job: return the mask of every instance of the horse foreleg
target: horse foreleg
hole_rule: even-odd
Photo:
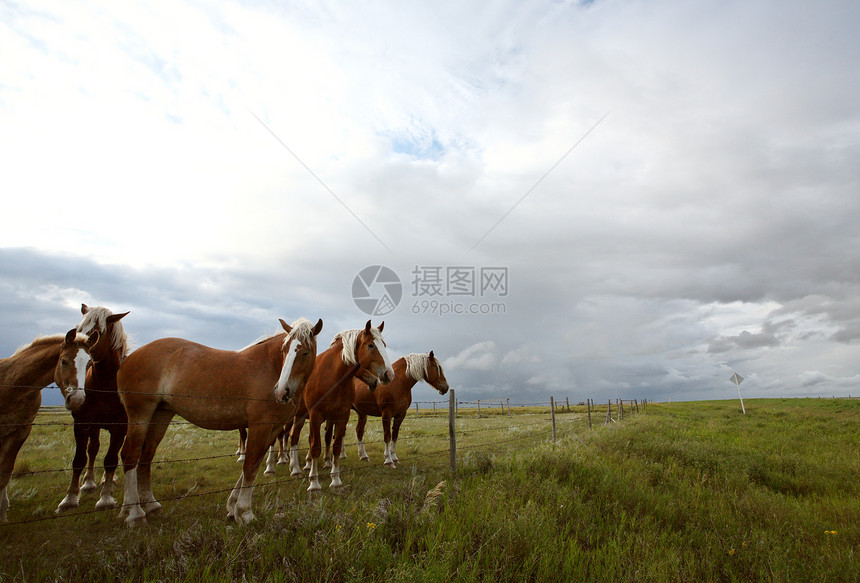
[[[239,435],[239,439],[237,451],[234,455],[238,456],[237,462],[243,462],[245,458],[246,445],[247,435],[247,430],[244,428],[240,428],[238,431]]]
[[[278,430],[260,424],[250,427],[246,444],[246,458],[243,465],[243,471],[227,501],[228,518],[243,524],[248,524],[255,518],[252,509],[252,495],[256,474],[267,450],[275,440]]]
[[[94,471],[96,459],[100,448],[100,431],[98,427],[92,426],[88,433],[88,441],[86,449],[87,458],[86,465],[81,482],[80,491],[85,493],[94,492],[97,488],[95,480],[95,471]]]
[[[390,468],[396,468],[395,462],[392,458],[391,451],[391,415],[383,412],[382,421],[385,447],[384,452],[384,460],[383,465]]]
[[[289,459],[287,455],[287,449],[286,445],[287,433],[285,429],[282,429],[279,433],[277,438],[278,448],[279,446],[277,464],[289,464]]]
[[[96,509],[114,508],[117,503],[113,496],[113,492],[115,484],[115,475],[118,464],[118,453],[125,437],[126,431],[126,427],[115,427],[110,430],[110,442],[104,460],[104,476],[100,498],[95,505]]]
[[[317,420],[311,419],[309,431],[309,449],[308,456],[310,459],[310,472],[309,474],[310,484],[307,491],[316,491],[321,490],[319,479],[319,458],[322,451],[322,447],[320,441],[320,431],[322,423],[321,420]]]
[[[333,448],[331,478],[332,478],[330,486],[332,488],[340,487],[343,485],[340,477],[340,470],[339,466],[340,456],[343,446],[343,438],[346,431],[347,421],[338,422],[334,423],[335,429]]]
[[[390,452],[390,456],[392,460],[395,464],[399,462],[399,459],[396,454],[395,450],[398,439],[400,427],[405,417],[401,417],[395,416],[393,420],[393,425],[391,439]]]
[[[367,416],[360,413],[358,415],[358,420],[356,426],[356,436],[358,444],[358,455],[360,460],[365,461],[369,461],[369,456],[367,455],[363,441],[363,436],[367,420]]]
[[[157,410],[152,417],[148,427],[138,464],[137,486],[140,497],[140,504],[147,515],[157,513],[163,506],[156,500],[152,491],[151,478],[151,463],[154,458],[157,448],[164,436],[175,413],[165,410]]]
[[[75,424],[73,430],[76,444],[75,453],[72,463],[72,474],[66,495],[59,504],[55,512],[58,513],[75,508],[79,507],[80,483],[81,474],[87,461],[88,429],[81,424]]]
[[[324,434],[325,446],[324,462],[323,467],[332,467],[332,455],[331,446],[333,431],[335,423],[329,420],[330,421],[326,421]]]
[[[303,470],[299,461],[298,444],[302,428],[305,421],[305,416],[296,416],[293,420],[291,429],[289,434],[290,452],[289,450],[291,476],[303,476]]]
[[[266,468],[264,472],[265,475],[276,475],[276,469],[277,455],[274,443],[268,449],[268,453],[266,461]]]
[[[9,507],[9,502],[7,494],[7,487],[12,475],[16,458],[18,453],[29,435],[31,431],[31,425],[27,424],[13,431],[11,435],[6,435],[0,444],[0,523],[7,523],[7,511]]]

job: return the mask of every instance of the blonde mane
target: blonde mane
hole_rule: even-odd
[[[283,346],[285,346],[290,339],[296,339],[302,343],[307,343],[313,340],[313,324],[304,318],[299,318],[290,325],[291,332],[285,336]],[[282,329],[273,333],[261,337],[244,347],[235,352],[242,352],[247,349],[265,342],[281,334],[285,334],[285,331]]]
[[[294,339],[303,344],[307,345],[314,340],[313,327],[315,326],[311,322],[304,318],[299,318],[290,325],[292,331],[285,337],[284,346],[288,343],[290,339]]]
[[[406,362],[406,375],[417,381],[426,380],[429,376],[429,353],[412,353],[403,357]],[[439,372],[442,373],[441,363],[437,360],[436,365]]]
[[[364,329],[352,329],[339,332],[334,337],[330,345],[334,345],[338,339],[342,340],[343,346],[341,353],[342,359],[345,364],[352,366],[357,364],[355,355],[357,338]],[[373,339],[380,342],[385,346],[385,342],[382,338],[381,333],[375,328],[370,328]]]
[[[16,349],[12,356],[15,356],[31,348],[34,348],[46,344],[52,344],[64,340],[65,336],[64,334],[55,334],[57,335],[39,336],[29,343],[21,346]]]
[[[113,314],[110,310],[104,307],[90,307],[77,327],[77,330],[82,332],[86,330],[90,331],[97,330],[101,333],[105,332],[107,328],[107,318]],[[124,330],[121,320],[114,321],[110,339],[110,348],[113,350],[120,350],[123,357],[127,356],[129,351],[129,342],[128,337]]]

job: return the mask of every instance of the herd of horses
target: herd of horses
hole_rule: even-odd
[[[55,512],[78,508],[80,493],[97,490],[94,469],[102,429],[111,436],[103,462],[104,474],[97,510],[118,506],[113,494],[120,456],[124,470],[122,512],[128,525],[139,524],[162,507],[152,492],[151,465],[157,449],[175,415],[208,430],[239,430],[242,471],[227,500],[228,518],[244,524],[253,520],[252,496],[255,477],[268,450],[267,474],[274,471],[275,441],[279,442],[282,463],[288,438],[291,475],[304,475],[298,457],[299,438],[305,421],[309,422],[309,446],[304,469],[309,471],[309,491],[320,490],[321,429],[325,423],[325,463],[331,465],[331,488],[342,486],[339,461],[343,454],[343,440],[351,410],[358,412],[357,433],[359,459],[368,460],[362,437],[368,416],[382,417],[385,448],[384,466],[394,468],[398,460],[395,452],[399,429],[411,404],[411,389],[423,379],[443,395],[449,390],[443,369],[433,352],[410,354],[391,363],[382,336],[383,324],[338,332],[327,349],[317,355],[317,338],[323,327],[321,318],[315,325],[303,318],[289,324],[280,319],[282,330],[237,351],[219,350],[179,338],[158,339],[132,351],[121,321],[129,312],[115,314],[106,308],[82,306],[82,321],[64,335],[39,337],[0,362],[0,522],[6,522],[9,503],[6,491],[18,453],[28,436],[41,404],[41,389],[55,382],[72,414],[75,445],[70,486]]]

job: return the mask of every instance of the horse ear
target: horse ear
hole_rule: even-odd
[[[381,333],[383,331],[384,325],[384,321],[379,325],[378,330]]]
[[[313,327],[312,332],[314,336],[317,336],[321,331],[323,327],[323,323],[322,319],[318,319],[318,320],[317,324]]]
[[[88,348],[91,349],[97,344],[100,338],[100,333],[97,329],[89,335],[86,343]]]
[[[279,321],[282,326],[282,327],[288,334],[290,333],[292,329],[284,320],[279,318]]]
[[[74,328],[67,332],[64,342],[67,344],[70,344],[74,342],[77,334],[77,330],[78,329]]]
[[[81,313],[85,315],[89,310],[88,306],[86,304],[82,303],[81,306]]]
[[[429,360],[432,362],[434,359],[435,358],[433,350],[432,349],[429,353]]]
[[[121,319],[130,313],[131,312],[127,312],[120,314],[113,314],[107,317],[107,324],[109,325]]]
[[[364,329],[365,334],[366,333],[370,333],[371,324],[371,320],[368,320]]]

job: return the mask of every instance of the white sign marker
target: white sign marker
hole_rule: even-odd
[[[743,414],[745,414],[745,409],[739,386],[744,379],[744,378],[736,373],[735,372],[729,380],[735,383],[737,387],[740,401],[741,403]]]

